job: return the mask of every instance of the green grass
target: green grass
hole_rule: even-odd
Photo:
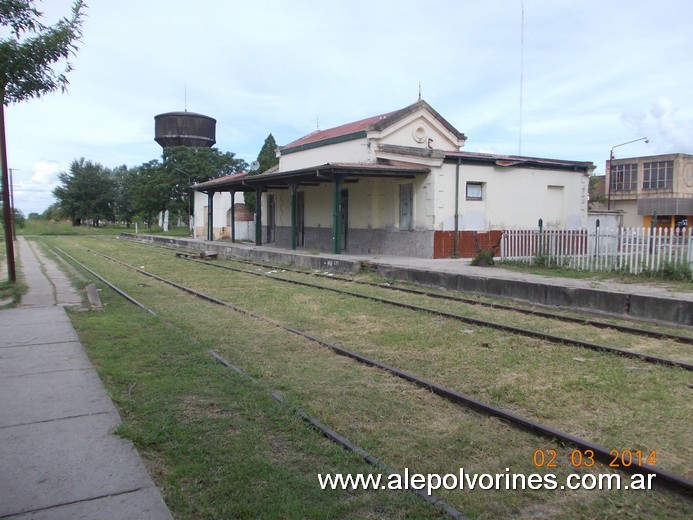
[[[298,328],[303,328],[393,365],[563,427],[578,436],[596,436],[610,447],[661,448],[664,466],[684,471],[691,466],[687,375],[658,367],[629,374],[633,361],[518,338],[422,314],[210,268],[176,259],[172,253],[106,237],[58,237],[48,240],[75,255],[185,331],[174,329],[102,291],[106,312],[73,315],[81,337],[124,418],[121,433],[135,441],[177,518],[429,518],[439,512],[405,494],[318,492],[317,472],[368,472],[372,470],[327,442],[266,396],[265,391],[209,360],[204,351],[212,347],[262,382],[395,467],[425,473],[453,473],[463,466],[467,471],[533,473],[532,454],[535,449],[568,449],[450,404],[424,390],[334,354],[272,325],[196,299],[86,252],[85,247],[100,250]],[[622,515],[683,519],[693,512],[688,501],[665,493],[453,492],[440,495],[472,518],[589,518]]]
[[[353,455],[328,441],[267,395],[263,388],[241,377],[211,359],[205,352],[212,344],[192,340],[190,336],[124,302],[107,292],[101,292],[108,311],[100,313],[75,313],[71,316],[79,334],[120,412],[124,422],[118,432],[134,442],[163,492],[166,502],[177,518],[422,518],[442,517],[439,510],[406,493],[321,491],[317,484],[317,474],[329,472],[366,472],[375,471]]]
[[[586,280],[605,281],[612,281],[620,283],[631,284],[643,283],[660,286],[673,290],[680,291],[693,292],[693,280],[677,279],[664,279],[661,274],[656,272],[645,272],[637,275],[619,271],[586,271],[557,266],[551,266],[543,267],[525,264],[517,262],[497,262],[495,266],[513,271],[547,276]]]
[[[85,225],[79,226],[74,226],[69,222],[62,221],[58,222],[33,219],[28,219],[25,226],[21,229],[16,230],[18,234],[30,236],[34,235],[39,236],[64,235],[117,235],[124,232],[135,233],[135,223],[128,227],[124,224],[114,224],[103,222],[97,227]],[[167,236],[188,236],[189,232],[187,226],[178,228],[174,227],[170,228],[168,232],[164,232],[157,226],[153,226],[150,230],[144,224],[138,224],[138,233],[159,234]]]

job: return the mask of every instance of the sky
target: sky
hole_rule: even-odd
[[[615,157],[693,152],[693,3],[688,0],[415,0],[261,0],[89,0],[80,47],[72,62],[67,93],[53,93],[6,107],[8,159],[13,176],[15,206],[25,213],[42,212],[52,203],[59,172],[68,171],[72,161],[83,157],[109,168],[126,165],[130,168],[161,157],[161,148],[154,142],[154,115],[183,109],[216,118],[216,148],[250,162],[255,159],[270,132],[280,146],[312,132],[402,108],[422,98],[469,139],[462,150],[594,162],[600,175],[613,146],[643,137],[650,139],[615,148]],[[70,13],[71,0],[46,0],[37,3],[47,25]]]

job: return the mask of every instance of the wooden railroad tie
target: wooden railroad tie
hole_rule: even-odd
[[[183,258],[206,259],[218,259],[218,252],[203,251],[198,254],[185,253],[179,252],[176,253],[176,257]]]

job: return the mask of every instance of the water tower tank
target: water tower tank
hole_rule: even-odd
[[[161,114],[155,116],[155,141],[164,148],[180,146],[197,147],[211,147],[216,143],[215,136],[216,120],[210,117],[200,114],[184,111],[186,112],[172,112]]]

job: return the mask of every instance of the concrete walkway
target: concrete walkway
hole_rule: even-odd
[[[63,306],[82,306],[82,296],[70,286],[67,279],[53,262],[20,237],[18,242],[21,266],[29,291],[22,299],[22,307],[0,311],[0,519],[97,519],[172,519],[171,515],[132,444],[111,433],[120,423],[120,418],[87,356]]]

